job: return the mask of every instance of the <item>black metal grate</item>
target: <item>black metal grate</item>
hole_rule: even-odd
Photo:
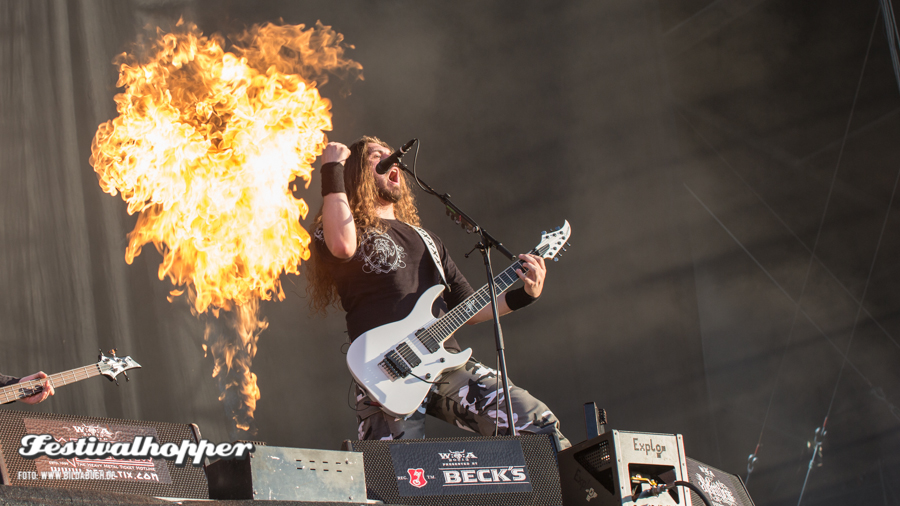
[[[596,475],[611,462],[611,457],[609,451],[609,444],[605,439],[595,446],[584,450],[575,455],[575,460],[592,474]]]
[[[205,499],[209,498],[207,481],[202,466],[186,465],[178,468],[169,460],[163,460],[171,483],[142,482],[118,480],[68,479],[19,479],[20,473],[38,473],[36,460],[22,458],[18,453],[22,438],[26,435],[25,419],[52,423],[52,421],[134,428],[137,432],[155,431],[159,444],[170,443],[180,444],[184,440],[197,441],[190,425],[117,419],[15,411],[2,409],[0,413],[0,456],[7,472],[8,484],[35,487],[65,488],[167,497]]]
[[[495,438],[478,437],[464,438],[439,438],[422,440],[368,441],[350,441],[351,451],[360,451],[364,453],[364,461],[367,495],[370,500],[380,500],[387,504],[429,506],[556,506],[562,505],[562,496],[554,442],[551,435],[527,435],[525,436],[502,436]],[[477,494],[405,497],[399,495],[396,478],[390,452],[390,444],[415,444],[437,442],[492,441],[518,439],[521,443],[524,456],[531,477],[532,489],[530,493]]]

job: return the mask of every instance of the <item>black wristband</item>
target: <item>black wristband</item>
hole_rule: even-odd
[[[331,162],[323,164],[320,170],[322,175],[322,197],[331,193],[346,193],[344,182],[344,165],[339,162]]]
[[[536,301],[540,297],[533,297],[525,291],[524,286],[517,289],[509,291],[506,295],[506,303],[509,308],[514,311],[529,305]]]

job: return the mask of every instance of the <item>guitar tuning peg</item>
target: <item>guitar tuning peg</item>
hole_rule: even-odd
[[[546,235],[547,233],[546,229],[545,231],[542,231],[542,235]]]
[[[562,249],[563,252],[566,252],[567,250],[564,246]]]
[[[571,247],[571,245],[568,241],[566,244],[567,247]]]
[[[554,262],[558,262],[559,259],[558,256],[554,258]]]
[[[122,371],[123,376],[125,377],[126,381],[130,381],[130,379],[127,374],[127,371]]]

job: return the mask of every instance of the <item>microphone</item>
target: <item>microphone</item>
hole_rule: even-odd
[[[381,160],[376,166],[376,174],[382,175],[389,171],[393,165],[399,163],[401,159],[417,141],[415,137],[386,158]]]

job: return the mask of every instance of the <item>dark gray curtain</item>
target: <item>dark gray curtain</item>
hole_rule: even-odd
[[[418,174],[453,198],[512,250],[524,251],[536,244],[540,231],[570,220],[574,247],[550,265],[545,292],[538,304],[504,318],[510,376],[555,409],[570,440],[583,440],[582,403],[593,400],[608,410],[614,429],[684,434],[687,455],[747,478],[747,455],[759,456],[748,486],[757,504],[796,504],[800,499],[816,430],[829,415],[821,458],[813,461],[802,504],[900,503],[900,377],[900,318],[896,187],[900,100],[877,2],[665,1],[483,3],[171,1],[29,1],[0,3],[0,288],[0,371],[21,376],[38,370],[53,373],[92,363],[98,349],[116,348],[144,365],[118,388],[98,378],[61,388],[53,399],[33,408],[15,404],[4,408],[199,424],[205,438],[224,441],[234,435],[201,347],[204,322],[165,298],[172,287],[156,278],[160,256],[148,247],[131,266],[124,262],[126,235],[135,224],[120,198],[103,194],[88,160],[96,126],[114,116],[117,70],[110,62],[141,34],[184,18],[207,32],[234,33],[250,24],[278,20],[309,25],[320,19],[345,35],[366,76],[345,98],[332,83],[321,90],[334,103],[332,140],[347,142],[370,133],[397,144],[419,137]],[[307,310],[304,277],[284,277],[287,300],[261,305],[270,327],[262,333],[254,366],[262,393],[256,412],[257,439],[279,446],[337,449],[341,440],[356,437],[355,413],[347,405],[350,383],[341,352],[345,338],[342,314],[315,317]],[[484,284],[482,261],[462,257],[476,242],[447,220],[438,201],[418,195],[424,226],[440,235],[472,285]],[[495,363],[490,326],[460,330],[458,338],[489,366]],[[320,204],[317,174],[304,196],[314,213]],[[432,422],[429,436],[459,436],[462,430]],[[494,253],[494,266],[506,267],[506,260]]]

